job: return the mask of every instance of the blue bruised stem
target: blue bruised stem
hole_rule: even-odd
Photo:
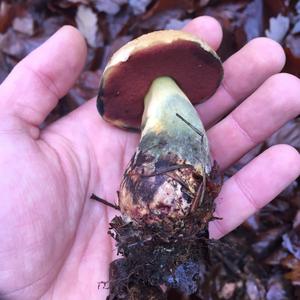
[[[123,177],[120,190],[119,199],[120,208],[124,216],[137,220],[145,218],[155,222],[167,217],[173,218],[184,217],[199,205],[205,192],[206,178],[211,171],[212,167],[209,151],[208,141],[204,127],[197,112],[187,97],[172,79],[168,77],[161,77],[154,80],[145,98],[145,106],[142,121],[142,134],[139,146],[130,163]]]

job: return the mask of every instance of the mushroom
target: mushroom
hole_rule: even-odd
[[[222,80],[223,72],[221,61],[217,55],[205,42],[198,38],[182,31],[166,30],[146,34],[130,42],[118,50],[112,57],[104,71],[101,82],[97,103],[97,108],[104,119],[114,125],[126,129],[141,130],[141,137],[139,145],[128,166],[122,179],[119,194],[119,206],[124,220],[139,222],[143,220],[149,223],[158,222],[166,218],[171,219],[183,218],[196,209],[200,205],[205,193],[208,177],[212,169],[212,165],[206,133],[198,114],[193,105],[197,104],[213,95]]]

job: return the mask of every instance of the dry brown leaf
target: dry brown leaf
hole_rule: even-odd
[[[29,36],[32,36],[34,33],[34,21],[32,17],[28,16],[24,17],[21,17],[23,18],[18,17],[13,20],[13,28],[14,30],[25,34]]]
[[[131,8],[132,8],[133,12],[135,15],[139,15],[145,13],[148,5],[153,1],[151,0],[128,0],[128,3]]]
[[[193,1],[191,0],[159,0],[154,4],[152,8],[150,8],[144,16],[144,19],[147,19],[158,13],[167,11],[168,10],[174,10],[179,9],[188,11],[192,12],[194,8]]]
[[[120,11],[121,5],[125,4],[129,1],[125,0],[113,0],[109,1],[105,0],[92,0],[92,1],[94,4],[97,11],[106,13],[110,15],[114,15],[118,13]]]
[[[78,4],[76,3],[81,4],[87,5],[90,4],[90,0],[68,0],[68,2]]]
[[[190,19],[180,20],[176,19],[173,19],[169,20],[169,21],[165,27],[165,29],[180,30],[192,20]]]
[[[92,47],[96,47],[96,41],[97,33],[98,29],[97,22],[98,21],[97,16],[90,7],[82,5],[80,5],[77,10],[75,21],[76,19],[76,23],[79,30],[83,35],[86,39],[88,44]]]
[[[266,30],[266,36],[280,43],[282,42],[285,36],[286,36],[289,29],[290,23],[290,19],[287,17],[280,14],[276,17],[270,18],[269,23],[269,29]]]
[[[13,5],[9,4],[5,2],[0,2],[0,33],[4,33],[11,24],[11,22],[14,16],[14,10]]]

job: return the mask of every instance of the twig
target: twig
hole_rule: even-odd
[[[188,121],[180,115],[177,113],[176,112],[176,116],[180,119],[186,124],[200,136],[203,141],[203,136],[204,136],[202,132],[197,128],[194,126]]]
[[[187,164],[183,164],[181,165],[174,165],[168,166],[164,168],[160,168],[156,171],[148,175],[144,174],[142,174],[142,177],[150,177],[159,175],[176,170],[186,168],[194,168],[193,165]]]
[[[191,211],[192,211],[196,210],[198,206],[202,203],[204,196],[204,194],[206,186],[206,178],[204,175],[202,178],[202,182],[200,183],[196,192],[195,197],[193,200],[192,206],[191,207]]]
[[[113,208],[117,210],[120,210],[120,207],[117,205],[111,203],[99,197],[94,194],[92,194],[90,198],[91,199],[95,200],[105,205]]]

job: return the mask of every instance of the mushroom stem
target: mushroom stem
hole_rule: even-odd
[[[144,111],[142,119],[142,135],[140,143],[142,147],[146,149],[154,144],[168,143],[164,150],[171,151],[186,160],[195,167],[200,174],[204,171],[209,174],[211,167],[211,162],[209,152],[208,140],[202,123],[197,112],[192,104],[187,97],[174,81],[174,80],[168,77],[158,77],[152,84],[144,100]],[[152,140],[147,137],[152,135],[154,139]],[[164,155],[163,151],[159,151],[161,155]]]
[[[145,107],[142,119],[142,134],[139,146],[130,163],[123,177],[121,185],[119,203],[122,213],[132,219],[148,218],[151,222],[167,217],[174,218],[186,216],[195,205],[195,201],[200,202],[205,190],[205,179],[211,170],[211,163],[207,138],[204,127],[195,109],[187,97],[172,79],[168,77],[160,77],[154,80],[144,100]]]

